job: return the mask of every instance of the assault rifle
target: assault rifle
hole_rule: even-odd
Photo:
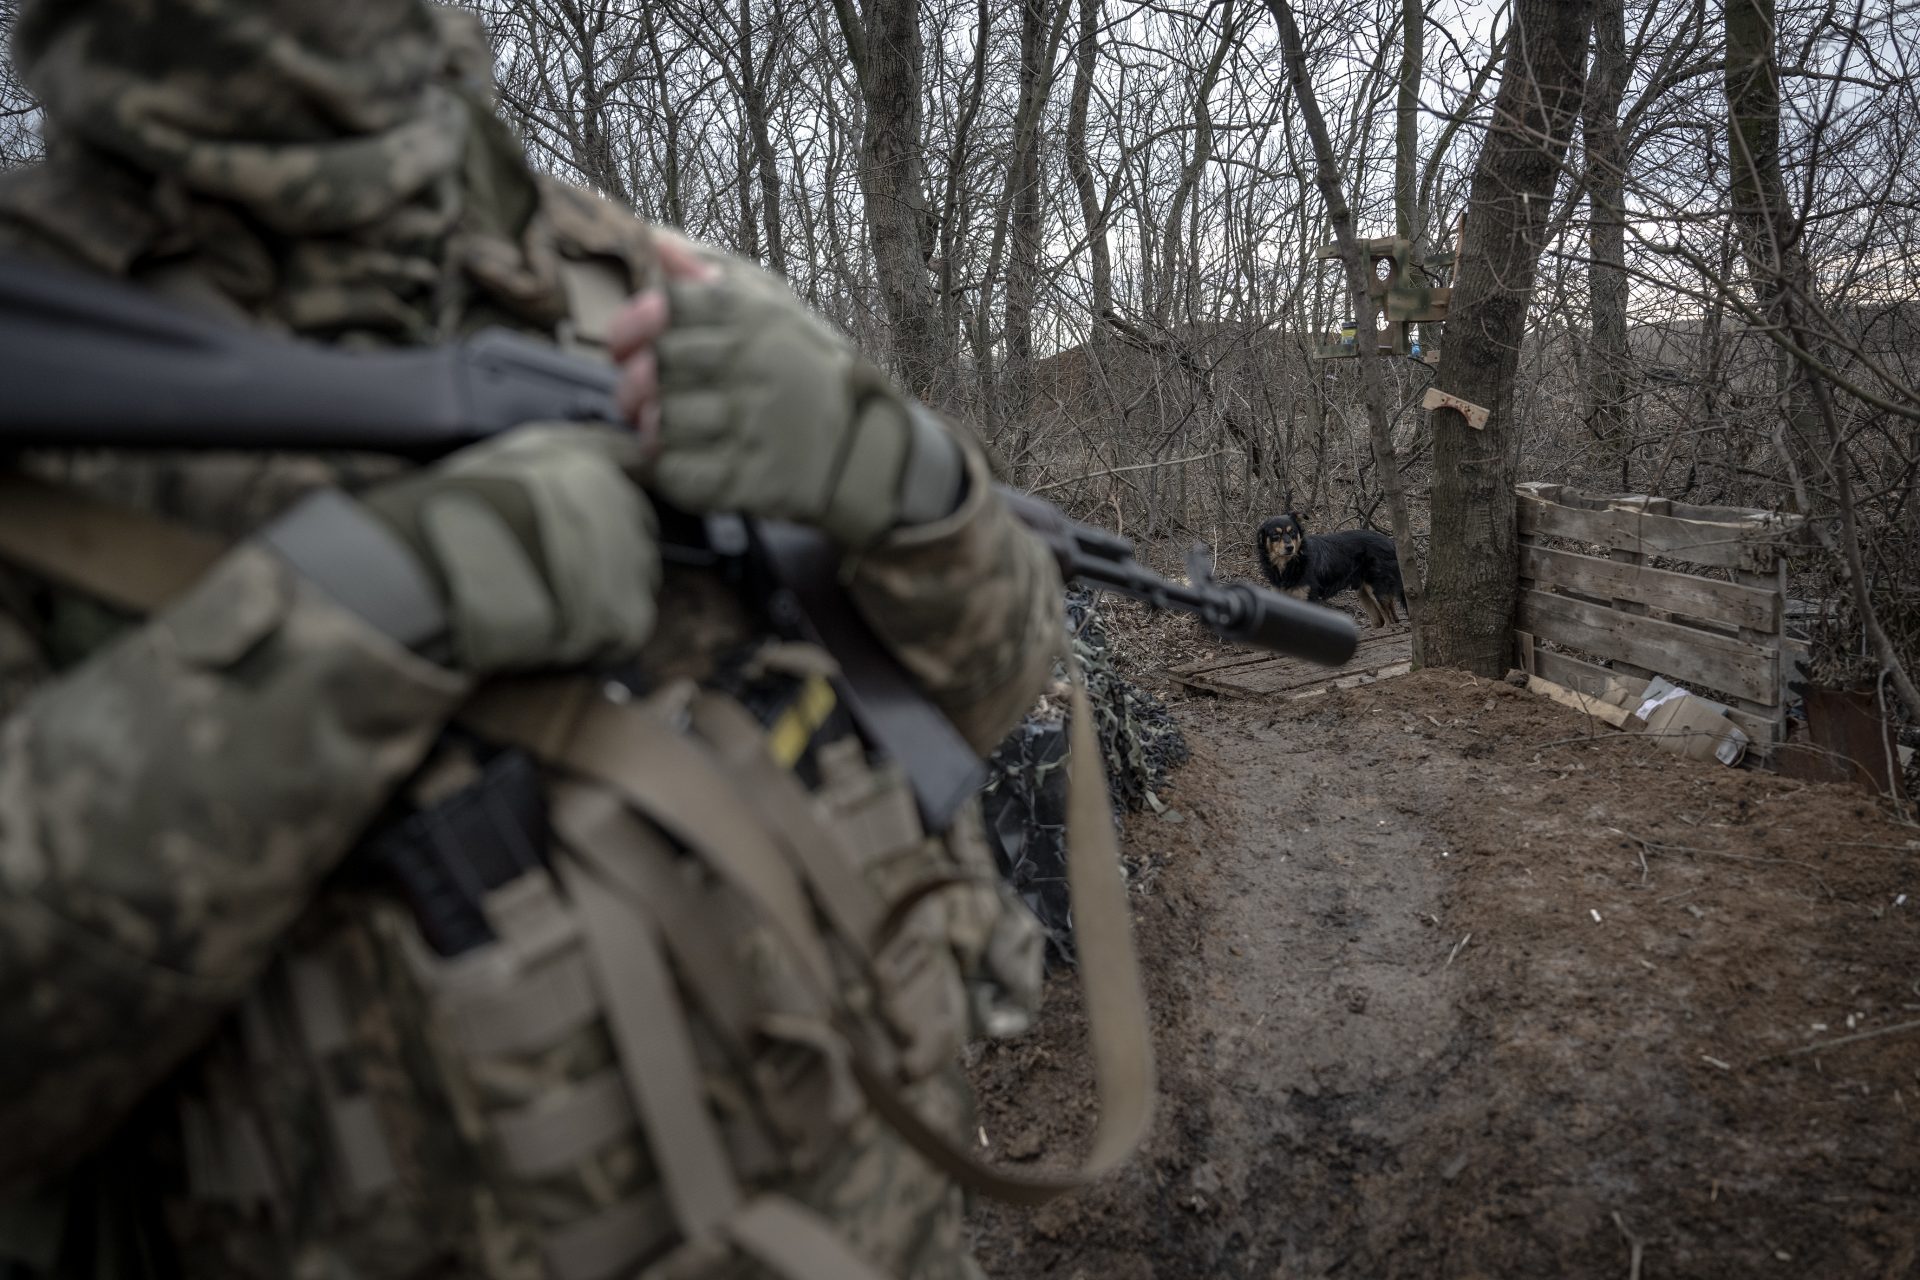
[[[422,458],[440,455],[525,422],[566,420],[620,425],[611,367],[498,328],[440,347],[356,352],[327,348],[226,325],[133,288],[78,273],[0,258],[0,453],[25,447],[376,452]],[[837,587],[838,555],[821,535],[794,526],[722,516],[693,520],[663,518],[666,559],[704,565],[764,560],[778,589],[768,602],[777,622],[825,643],[848,671],[848,703],[871,736],[907,767],[929,821],[943,819],[978,783],[978,761],[873,639]],[[1246,584],[1215,582],[1204,545],[1188,556],[1186,582],[1168,580],[1137,561],[1131,541],[1070,519],[1043,499],[1001,488],[1002,500],[1050,547],[1063,577],[1197,618],[1224,638],[1334,666],[1352,657],[1358,634],[1347,616]]]

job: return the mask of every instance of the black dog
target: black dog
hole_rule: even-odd
[[[1308,535],[1297,512],[1268,519],[1258,530],[1256,552],[1263,573],[1276,588],[1317,604],[1343,592],[1357,589],[1372,626],[1379,629],[1399,620],[1394,605],[1405,608],[1404,586],[1394,546],[1389,537],[1371,530],[1342,531],[1323,535]]]

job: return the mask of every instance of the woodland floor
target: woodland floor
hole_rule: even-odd
[[[1035,1210],[979,1205],[974,1242],[991,1277],[1152,1277],[1920,1277],[1920,1025],[1920,983],[1920,834],[1860,792],[1682,761],[1513,687],[1436,670],[1294,703],[1198,699],[1175,705],[1195,753],[1164,796],[1179,818],[1134,818],[1127,840],[1161,865],[1136,898],[1136,924],[1153,1006],[1162,1096],[1154,1132],[1129,1168],[1085,1193]],[[1048,1019],[1028,1038],[982,1050],[974,1066],[989,1157],[1063,1162],[1093,1118],[1078,998],[1069,972],[1052,980]],[[1807,1047],[1875,1030],[1889,1033],[1807,1052]]]

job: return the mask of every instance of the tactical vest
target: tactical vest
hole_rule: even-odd
[[[927,833],[898,764],[876,758],[838,712],[833,658],[814,647],[766,640],[715,583],[670,577],[645,689],[581,678],[496,683],[461,716],[463,750],[446,752],[414,789],[415,810],[380,832],[320,900],[224,1035],[171,1088],[161,1121],[132,1128],[126,1156],[181,1175],[152,1189],[184,1275],[598,1279],[616,1277],[971,1275],[959,1227],[962,1187],[1025,1202],[1049,1198],[1119,1163],[1146,1126],[1152,1074],[1109,822],[1084,692],[1075,680],[1072,876],[1103,1116],[1083,1170],[1014,1176],[978,1163],[957,1056],[966,1038],[1023,1030],[1038,1001],[1040,934],[997,877],[972,805],[945,832]],[[184,580],[221,550],[193,534],[10,478],[0,483],[0,556],[125,608],[153,609],[153,581],[110,553],[133,538]],[[574,271],[572,343],[591,343],[623,289]]]

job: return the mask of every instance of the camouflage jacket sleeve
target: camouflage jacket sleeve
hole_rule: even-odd
[[[263,968],[273,947],[391,790],[414,768],[465,689],[465,679],[426,663],[339,608],[258,545],[241,545],[174,605],[82,663],[32,689],[0,723],[0,1046],[0,1186],[46,1173],[81,1155],[199,1043]]]
[[[1052,555],[994,495],[987,463],[975,446],[964,442],[969,464],[969,494],[958,511],[940,522],[901,530],[857,559],[849,587],[863,615],[978,751],[988,752],[1010,731],[1039,695],[1063,646],[1062,588]]]

